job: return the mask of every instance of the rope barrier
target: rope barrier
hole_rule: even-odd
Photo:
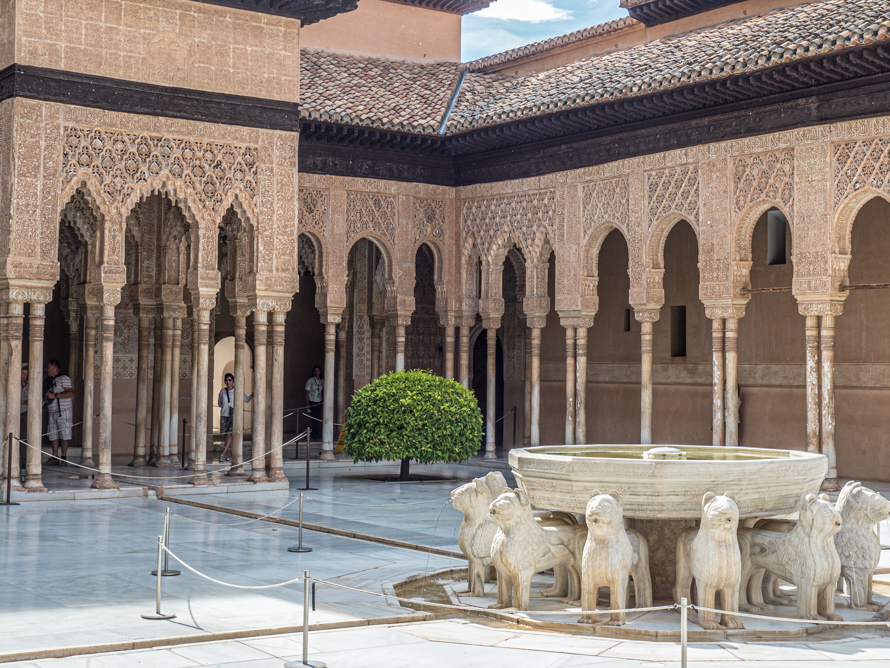
[[[190,479],[194,477],[194,474],[179,476],[163,476],[159,477],[151,476],[145,476],[116,473],[110,470],[109,474],[113,477],[132,479],[155,481],[161,480],[161,481],[185,479]],[[237,465],[233,464],[209,473],[214,473],[228,471],[238,466],[250,463],[266,456],[278,449],[274,448],[264,453],[245,461]],[[66,460],[66,464],[97,473],[105,473],[99,469],[72,462]],[[13,436],[18,442],[25,445],[29,448],[43,452],[42,448],[38,448],[17,437]],[[285,443],[282,444],[281,448],[288,446],[297,441],[300,437],[298,436]],[[53,455],[48,455],[49,457],[61,460],[61,458]]]
[[[890,627],[890,621],[841,621],[819,620],[809,620],[794,618],[788,618],[768,615],[764,615],[742,612],[727,613],[726,611],[700,606],[690,604],[690,608],[697,611],[704,611],[722,614],[731,614],[740,617],[770,621],[788,622],[792,623],[837,626],[885,626]]]
[[[324,420],[316,418],[310,414],[306,413],[302,413],[301,415],[318,422],[324,423]],[[335,426],[345,426],[345,423],[339,423],[333,422],[331,423]]]
[[[284,510],[298,501],[299,501],[299,496],[295,496],[294,499],[282,507],[272,511],[269,514],[243,521],[232,523],[227,523],[205,522],[205,521],[176,514],[172,514],[176,517],[201,524],[212,526],[236,526],[248,524],[253,522],[260,521],[273,516],[277,513]]]
[[[400,504],[378,504],[374,505],[364,504],[355,504],[332,501],[314,498],[306,497],[305,501],[312,501],[324,504],[353,507],[374,508],[379,508],[400,507],[422,505],[426,504],[444,502],[450,502],[450,497],[445,499],[445,497],[428,501],[406,503]]]
[[[304,577],[302,576],[286,582],[269,585],[251,586],[228,583],[216,579],[202,573],[188,564],[178,557],[163,544],[162,549],[171,557],[186,569],[203,578],[216,584],[232,588],[246,590],[261,590],[279,588],[303,581]]]

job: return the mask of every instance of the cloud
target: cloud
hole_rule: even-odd
[[[476,59],[522,46],[528,43],[528,38],[503,29],[491,28],[479,28],[464,31],[462,38],[462,60],[467,61]]]
[[[492,5],[473,14],[481,18],[519,21],[533,23],[567,19],[572,17],[572,12],[553,6],[549,0],[497,0]]]

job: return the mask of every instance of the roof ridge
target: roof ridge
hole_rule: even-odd
[[[479,72],[489,68],[543,53],[594,37],[607,34],[640,23],[635,19],[628,16],[607,22],[536,42],[472,61],[466,63],[469,72]]]

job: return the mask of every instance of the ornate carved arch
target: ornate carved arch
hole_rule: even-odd
[[[588,277],[598,277],[598,264],[600,251],[605,240],[612,232],[617,230],[621,234],[628,248],[630,244],[626,230],[620,225],[614,222],[609,221],[605,221],[593,229],[588,236],[584,247],[583,266],[584,275]]]
[[[838,208],[833,225],[834,237],[834,253],[842,255],[851,255],[852,228],[858,214],[862,207],[874,198],[880,198],[890,203],[890,197],[886,192],[869,187],[865,187],[843,201]]]
[[[384,264],[386,277],[387,281],[393,281],[393,261],[394,253],[388,242],[374,233],[366,232],[356,237],[350,241],[346,250],[346,256],[348,259],[350,253],[353,248],[360,240],[365,239],[377,247],[381,254]]]
[[[646,269],[664,270],[664,250],[667,238],[672,229],[681,221],[689,224],[696,236],[698,242],[699,233],[697,227],[684,216],[675,212],[671,212],[659,219],[650,229],[646,246]]]
[[[768,211],[774,209],[781,211],[785,216],[791,230],[793,239],[794,231],[794,224],[792,216],[783,203],[775,200],[760,198],[748,205],[741,213],[737,219],[733,228],[733,242],[732,257],[733,261],[750,262],[752,258],[752,245],[753,233],[757,223],[763,214]]]
[[[323,239],[313,232],[307,231],[303,231],[298,236],[298,252],[299,270],[301,274],[305,271],[309,271],[312,275],[321,278],[324,274],[325,267],[324,262],[325,251]]]

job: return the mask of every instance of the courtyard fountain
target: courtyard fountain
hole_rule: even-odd
[[[462,532],[477,543],[473,549],[485,559],[477,562],[474,587],[459,601],[504,611],[545,609],[553,616],[561,604],[568,618],[574,611],[604,610],[596,598],[609,588],[611,609],[630,607],[630,590],[635,592],[636,608],[667,601],[697,592],[700,606],[719,608],[723,615],[705,614],[699,619],[703,632],[744,632],[738,611],[759,612],[772,608],[759,596],[764,574],[795,584],[800,598],[796,612],[783,611],[785,618],[842,620],[834,611],[834,587],[841,575],[844,545],[853,539],[870,543],[876,523],[890,516],[890,502],[857,484],[847,483],[837,507],[818,493],[828,467],[824,456],[807,452],[738,447],[618,445],[537,446],[511,451],[508,459],[519,489],[501,488],[502,474],[495,472],[455,490],[452,504],[466,515]],[[625,634],[664,635],[666,612],[635,615]],[[817,627],[781,623],[767,628],[758,620],[753,635],[780,636],[817,631]],[[887,601],[882,599],[842,610],[847,619],[867,619]],[[844,503],[862,518],[855,538],[840,531]],[[581,625],[624,626],[625,614],[613,613],[607,620],[584,612]],[[533,574],[553,568],[552,585],[529,597]],[[480,593],[483,569],[490,563],[497,568],[498,590]],[[465,498],[471,488],[477,498],[470,510]],[[552,514],[577,518],[574,528]],[[778,602],[789,605],[788,595],[781,593]],[[578,600],[577,584],[580,580],[582,606]],[[554,626],[552,616],[543,624]],[[607,634],[622,634],[615,627]]]

